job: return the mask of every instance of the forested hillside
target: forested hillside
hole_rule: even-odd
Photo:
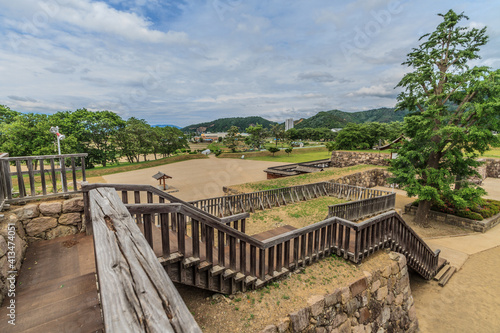
[[[252,125],[260,124],[265,128],[270,128],[270,126],[277,123],[270,121],[258,116],[251,116],[249,117],[221,118],[213,121],[190,125],[182,129],[183,132],[195,132],[198,128],[203,127],[207,127],[206,131],[213,132],[225,132],[232,126],[238,127],[240,131],[244,131],[247,128]]]
[[[334,128],[343,128],[349,123],[355,123],[359,124],[369,122],[373,122],[388,123],[396,121],[403,121],[404,116],[409,112],[403,111],[395,112],[393,108],[380,108],[366,111],[354,112],[346,112],[338,110],[324,111],[320,112],[316,115],[298,122],[295,126],[297,128],[317,128],[321,127]]]

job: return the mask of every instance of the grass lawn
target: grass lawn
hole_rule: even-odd
[[[316,147],[312,148],[294,148],[290,155],[286,154],[284,150],[277,152],[274,157],[269,151],[250,152],[230,153],[224,153],[219,156],[219,158],[240,158],[243,154],[245,157],[245,159],[252,160],[267,161],[272,162],[295,163],[307,162],[316,160],[329,159],[332,154],[324,147]]]
[[[246,233],[250,235],[256,234],[264,231],[271,230],[284,225],[290,225],[298,229],[307,226],[325,219],[328,214],[328,206],[345,202],[347,201],[332,197],[322,197],[303,202],[295,203],[280,207],[270,210],[258,211],[252,214],[246,221]]]
[[[500,158],[500,147],[492,147],[492,149],[488,151],[487,151],[480,157],[489,158]]]
[[[231,186],[231,188],[244,193],[293,186],[325,181],[334,179],[351,174],[375,168],[385,168],[385,167],[370,165],[359,165],[345,168],[329,168],[322,172],[312,173],[267,180]]]

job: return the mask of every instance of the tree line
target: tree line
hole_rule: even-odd
[[[61,145],[62,154],[75,153],[89,153],[86,162],[86,168],[91,168],[97,165],[105,166],[110,163],[116,163],[119,157],[126,157],[129,162],[139,162],[142,155],[145,161],[148,154],[154,154],[155,158],[168,156],[183,148],[189,148],[187,138],[179,129],[171,127],[155,127],[148,124],[145,120],[132,117],[124,121],[117,113],[109,111],[90,111],[84,108],[73,111],[58,112],[52,115],[31,113],[20,113],[12,110],[6,106],[0,105],[0,151],[8,153],[12,156],[50,155],[57,152],[56,137],[49,131],[52,126],[58,126],[60,133],[64,134],[65,138]]]

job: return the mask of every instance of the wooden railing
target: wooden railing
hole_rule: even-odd
[[[247,213],[221,218],[217,217],[206,211],[163,192],[151,186],[102,184],[91,184],[83,186],[84,198],[90,189],[101,187],[113,187],[122,192],[122,199],[129,211],[143,228],[146,240],[155,251],[164,265],[182,261],[175,276],[180,278],[176,282],[186,283],[209,289],[210,282],[201,282],[196,270],[189,270],[191,278],[184,276],[185,270],[194,265],[200,265],[205,269],[210,269],[211,274],[223,274],[225,280],[239,274],[239,279],[259,286],[299,266],[304,266],[324,256],[334,253],[354,262],[358,262],[377,250],[388,247],[405,255],[409,265],[425,278],[429,279],[435,274],[439,252],[433,252],[413,230],[394,211],[383,214],[360,223],[356,223],[334,216],[300,229],[294,230],[263,241],[258,240],[244,233]],[[390,202],[395,196],[391,192],[365,189],[346,185],[329,183],[324,185],[328,194],[334,191],[341,197],[371,197],[382,194],[381,201]],[[148,203],[140,203],[140,189],[147,192]],[[136,204],[128,204],[128,194],[132,190]],[[160,229],[160,236],[155,236],[154,227]],[[232,287],[220,292],[236,292]],[[159,202],[154,203],[156,195]]]
[[[27,156],[21,157],[0,157],[0,164],[2,164],[3,172],[1,180],[4,184],[6,199],[7,203],[36,199],[80,192],[78,184],[76,172],[81,169],[82,175],[82,181],[86,181],[85,168],[85,158],[88,154],[70,154],[64,155]],[[15,163],[15,172],[10,171],[10,163]],[[13,193],[13,186],[18,186],[18,193]],[[27,171],[22,170],[22,164],[25,164]],[[39,170],[35,170],[35,165],[39,166]],[[44,163],[49,160],[49,167]],[[60,181],[60,189],[58,186],[58,181]],[[65,166],[68,161],[69,167]]]
[[[365,199],[344,203],[329,206],[328,217],[336,216],[350,221],[354,221],[383,212],[394,209],[395,205],[396,195],[395,193],[392,193],[369,199]]]
[[[226,216],[241,212],[253,212],[257,210],[263,210],[288,204],[312,199],[333,194],[331,190],[331,183],[324,182],[317,183],[260,191],[242,194],[231,195],[193,201],[188,203],[215,216]]]
[[[202,333],[200,329],[169,277],[159,262],[155,254],[146,241],[140,230],[114,190],[109,188],[94,189],[89,193],[89,201],[92,213],[92,221],[94,233],[94,242],[99,292],[105,328],[106,332],[151,332]]]
[[[10,189],[7,187],[6,178],[6,173],[9,169],[5,170],[5,166],[3,162],[0,161],[0,212],[3,209],[7,198],[7,194]],[[0,154],[0,159],[5,158],[8,157],[8,153],[2,153],[4,154]]]

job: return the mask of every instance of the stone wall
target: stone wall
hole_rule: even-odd
[[[333,151],[331,157],[331,167],[335,167],[340,168],[357,165],[364,164],[387,166],[389,165],[390,155],[388,154],[371,153],[359,152],[351,151],[353,152],[339,151]]]
[[[500,214],[495,215],[489,218],[479,221],[457,216],[431,210],[429,213],[429,218],[448,224],[459,226],[464,228],[483,233],[497,225],[500,224]],[[412,204],[405,205],[405,214],[416,215],[417,206],[412,206]]]
[[[393,175],[385,169],[371,169],[366,171],[356,173],[331,180],[329,181],[331,182],[356,186],[366,187],[369,188],[377,186],[383,186],[387,185],[387,178]]]
[[[9,271],[14,271],[19,272],[28,244],[35,241],[54,238],[78,233],[84,231],[85,227],[83,223],[83,199],[80,197],[67,200],[50,201],[38,203],[34,203],[19,207],[11,206],[9,211],[1,212],[5,216],[0,219],[0,305],[7,293],[10,274]]]
[[[486,177],[496,178],[500,178],[500,159],[483,159],[486,163]]]
[[[330,294],[319,296],[312,296],[308,302],[308,306],[288,315],[285,319],[275,325],[267,326],[261,333],[293,332],[344,333],[410,332],[416,332],[418,328],[415,306],[411,292],[406,259],[403,255],[393,252],[389,254],[393,261],[391,265],[372,272],[365,272],[365,277],[358,280],[345,287],[338,289]]]

